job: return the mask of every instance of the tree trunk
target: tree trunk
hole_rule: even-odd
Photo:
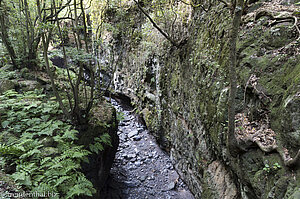
[[[78,40],[77,47],[79,49],[83,48],[82,47],[80,36],[80,35],[78,27],[78,21],[77,8],[77,4],[76,0],[74,0],[74,21],[75,25],[73,26],[75,26],[75,30],[77,37],[77,42]]]
[[[47,72],[49,76],[51,81],[51,85],[54,93],[61,109],[62,110],[64,115],[69,119],[70,119],[70,115],[69,113],[63,104],[61,99],[60,94],[59,94],[54,81],[54,77],[51,70],[50,69],[48,54],[48,48],[51,35],[52,31],[52,28],[49,32],[47,39],[43,30],[41,34],[42,40],[42,42],[44,59],[46,66]],[[37,3],[38,15],[41,23],[43,23],[42,19],[40,1],[38,0],[36,0]]]
[[[26,40],[28,51],[27,60],[25,64],[26,64],[27,68],[37,68],[37,62],[36,64],[37,54],[37,49],[35,45],[34,44],[34,32],[35,32],[31,17],[27,0],[24,0],[24,9],[26,22],[25,24],[26,28],[26,32],[27,42]]]
[[[10,56],[12,63],[14,67],[17,67],[16,56],[16,54],[13,47],[12,46],[11,42],[8,35],[8,29],[5,22],[7,15],[5,8],[3,5],[2,0],[0,0],[0,34],[2,41],[4,44]]]
[[[242,12],[244,4],[244,0],[237,0],[236,5],[234,9],[234,13],[230,38],[230,59],[229,72],[230,90],[228,104],[228,129],[227,146],[229,151],[231,155],[235,157],[236,156],[240,153],[240,151],[237,140],[235,136],[235,102],[236,92],[237,82],[236,84],[237,78],[236,69],[237,63],[236,65],[237,60],[236,49],[236,45],[238,37],[241,20]]]
[[[89,61],[88,65],[90,80],[91,91],[90,92],[90,99],[87,107],[86,108],[86,113],[88,116],[88,114],[92,107],[94,99],[95,80],[94,75],[94,71],[92,67],[90,62]],[[83,17],[84,33],[84,37],[86,52],[89,53],[88,41],[87,28],[87,24],[84,10],[83,1],[84,0],[80,0],[80,4],[81,10]]]

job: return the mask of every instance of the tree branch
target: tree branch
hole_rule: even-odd
[[[0,0],[0,36],[10,56],[12,63],[14,67],[17,67],[17,63],[16,59],[17,57],[14,49],[9,37],[8,32],[8,28],[5,22],[7,14],[3,5],[2,6],[2,1]]]
[[[62,17],[57,19],[60,21],[63,20],[71,20],[73,21],[76,20],[71,17]],[[57,20],[55,19],[49,19],[48,22],[54,22]]]
[[[204,6],[203,7],[201,3],[197,5],[195,5],[191,2],[192,3],[188,3],[182,0],[180,0],[181,2],[187,5],[189,5],[195,8],[200,7],[206,12],[207,12],[209,11],[205,9]]]
[[[59,93],[57,89],[54,81],[54,77],[52,71],[50,70],[50,66],[48,56],[48,49],[49,43],[52,33],[52,29],[50,29],[50,31],[48,33],[48,37],[46,37],[45,32],[42,31],[41,35],[42,39],[42,42],[44,59],[46,66],[47,72],[50,78],[52,88],[60,107],[64,114],[68,119],[70,118],[70,114],[69,113],[65,107],[63,103]],[[37,10],[38,10],[38,14],[40,21],[40,23],[43,23],[42,18],[40,2],[40,0],[36,0]]]
[[[150,16],[139,4],[136,0],[134,0],[136,3],[141,12],[145,15],[156,29],[168,40],[175,46],[178,47],[181,45],[179,44],[172,39],[171,38],[168,34],[163,31],[154,21]]]
[[[65,8],[71,3],[71,0],[69,0],[67,3],[60,7],[57,11],[57,13],[52,14],[46,17],[45,19],[46,21],[51,19],[52,18],[56,16],[54,15],[57,15]]]
[[[217,0],[219,1],[225,5],[226,7],[230,8],[231,7],[230,3],[225,2],[227,1],[221,0]]]

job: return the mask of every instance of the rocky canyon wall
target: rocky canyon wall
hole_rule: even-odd
[[[288,160],[296,156],[300,146],[300,84],[299,39],[300,33],[297,23],[300,9],[289,2],[273,0],[274,1],[251,1],[248,7],[243,14],[238,46],[238,90],[236,100],[236,136],[246,150],[237,157],[231,157],[226,147],[227,129],[227,105],[229,89],[228,69],[229,61],[229,35],[231,28],[232,16],[230,10],[221,1],[200,1],[202,7],[188,7],[182,15],[182,21],[173,23],[172,37],[179,45],[175,46],[165,39],[133,3],[123,14],[123,18],[113,20],[114,24],[122,24],[122,31],[111,35],[110,42],[114,42],[119,54],[114,80],[115,90],[130,97],[138,112],[142,113],[147,125],[163,148],[169,152],[175,166],[197,198],[296,198],[300,195],[299,162],[287,167],[283,156]],[[144,9],[151,14],[151,9],[146,9],[151,3],[144,3]],[[271,149],[263,151],[263,147]],[[107,14],[115,13],[110,10]]]

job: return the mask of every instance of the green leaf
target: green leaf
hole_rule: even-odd
[[[62,137],[63,138],[69,139],[72,140],[77,140],[78,138],[77,137],[78,131],[71,129],[73,130],[69,130],[65,131]]]
[[[38,106],[38,104],[37,103],[33,103],[28,106],[24,107],[24,110],[27,111],[32,108],[37,108]]]
[[[3,121],[2,123],[2,127],[5,128],[9,125],[10,122],[8,121]]]
[[[105,144],[107,144],[111,146],[112,146],[111,141],[110,135],[107,133],[104,134],[100,136],[102,137],[100,137],[102,142]]]
[[[93,184],[80,173],[81,162],[88,162],[88,155],[92,153],[73,141],[77,139],[78,131],[74,130],[70,125],[58,119],[60,110],[57,102],[50,101],[35,92],[27,92],[23,94],[19,94],[14,92],[7,92],[12,97],[0,95],[0,105],[2,122],[1,122],[2,128],[8,128],[4,130],[3,137],[8,133],[14,133],[19,132],[16,137],[8,138],[6,144],[0,144],[0,152],[5,164],[9,162],[11,165],[16,167],[16,172],[11,175],[18,185],[29,191],[61,193],[64,196],[71,196],[71,198],[77,195],[87,195],[91,196],[94,191]],[[101,143],[105,142],[109,143],[109,136],[105,135],[95,140],[94,151],[102,150],[103,147]],[[41,144],[45,135],[53,137],[53,145],[47,148]],[[46,153],[48,148],[55,150],[55,154],[53,158],[53,153]],[[73,188],[71,192],[68,191]],[[53,198],[59,198],[58,196]]]
[[[11,177],[16,181],[21,181],[25,180],[26,176],[25,172],[16,172],[12,174]]]
[[[41,154],[41,151],[35,148],[35,149],[29,151],[21,156],[19,157],[22,159],[24,159],[32,156],[35,155]]]
[[[64,177],[60,177],[57,181],[56,179],[56,184],[53,186],[56,187],[60,185],[66,180],[70,179],[72,177],[68,176],[62,176]]]
[[[33,185],[35,186],[39,186],[40,182],[46,177],[43,175],[36,175],[33,180]]]
[[[40,163],[42,165],[46,163],[47,162],[52,159],[51,157],[47,157],[43,159],[42,160]]]

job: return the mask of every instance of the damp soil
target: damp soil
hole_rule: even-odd
[[[103,193],[102,198],[109,199],[195,199],[174,168],[168,154],[159,148],[154,139],[149,133],[145,126],[139,122],[137,117],[132,113],[132,109],[121,104],[112,99],[111,102],[118,112],[123,112],[123,119],[119,124],[118,133],[120,140],[119,148],[115,158],[108,182]]]

